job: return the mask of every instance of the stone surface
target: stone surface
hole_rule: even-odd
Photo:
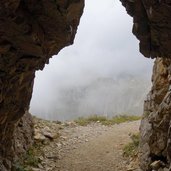
[[[59,137],[59,134],[57,130],[60,129],[60,126],[56,121],[56,123],[52,122],[54,123],[51,123],[51,126],[47,126],[43,127],[43,125],[45,122],[44,123],[42,119],[42,123],[40,118],[39,120],[35,118],[33,119],[37,122],[35,126],[33,127],[35,127],[34,132],[34,139],[37,141],[43,142],[47,140],[48,139],[53,140]],[[58,128],[58,129],[56,127],[59,126]],[[57,123],[57,126],[56,125]]]
[[[18,150],[15,150],[15,152],[16,156],[14,157],[19,157],[23,155],[29,148],[33,143],[33,134],[34,136],[33,122],[32,117],[30,113],[26,112],[24,115],[19,121],[16,127],[14,134],[14,148]],[[18,160],[18,158],[15,158],[15,160]]]
[[[144,104],[144,113],[143,118],[141,122],[140,133],[141,131],[140,156],[140,160],[141,168],[145,171],[149,171],[150,169],[150,164],[157,160],[159,160],[163,162],[166,166],[170,164],[171,154],[170,145],[170,139],[171,135],[170,135],[171,105],[170,77],[171,75],[171,60],[169,59],[157,58],[155,62],[153,70],[152,83],[152,88],[147,97]]]
[[[167,168],[159,168],[158,171],[169,171],[169,169]]]
[[[154,170],[158,170],[163,166],[163,162],[159,161],[161,160],[156,160],[158,161],[153,161],[155,162],[151,163],[150,167]]]
[[[33,0],[29,1],[25,0],[1,0],[0,3],[0,138],[0,157],[4,158],[0,164],[4,168],[0,170],[5,171],[5,168],[10,171],[11,163],[7,161],[13,161],[17,149],[14,148],[15,144],[14,137],[17,122],[29,108],[35,74],[35,71],[44,67],[45,63],[48,63],[49,59],[52,55],[56,54],[64,47],[72,44],[75,36],[84,5],[84,0],[72,0],[74,1],[66,0]],[[20,128],[24,130],[24,127]]]
[[[144,56],[153,58],[156,57],[170,57],[171,55],[171,31],[170,33],[171,25],[171,4],[170,0],[121,0],[122,4],[126,7],[127,12],[133,17],[133,32],[140,41],[140,51]]]
[[[16,123],[15,122],[15,127],[11,127],[7,130],[11,132],[5,132],[9,134],[7,135],[5,140],[9,137],[10,137],[12,141],[7,140],[9,141],[3,142],[7,144],[1,145],[1,147],[7,147],[7,149],[3,149],[1,148],[1,152],[5,152],[2,154],[7,155],[9,155],[5,158],[4,159],[1,155],[0,158],[0,171],[10,171],[14,163],[21,159],[22,157],[30,147],[33,143],[33,123],[31,115],[27,112],[26,112],[22,118]],[[14,129],[13,133],[10,129],[13,128]],[[8,150],[10,151],[5,151]]]

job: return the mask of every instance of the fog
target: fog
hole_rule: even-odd
[[[31,101],[30,110],[32,114],[42,118],[53,120],[66,120],[73,119],[79,116],[83,116],[95,114],[110,116],[126,113],[131,114],[141,115],[143,108],[143,101],[150,88],[151,83],[150,82],[153,61],[142,56],[139,52],[139,42],[132,34],[132,18],[126,14],[126,11],[119,1],[113,0],[86,0],[86,4],[82,18],[75,38],[74,45],[67,47],[62,50],[50,60],[50,64],[46,66],[44,70],[37,72],[34,87],[33,96]]]

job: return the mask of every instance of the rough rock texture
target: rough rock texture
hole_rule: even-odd
[[[171,1],[169,0],[121,0],[122,4],[125,6],[127,11],[133,18],[134,25],[133,26],[133,32],[140,41],[140,51],[144,56],[153,58],[156,57],[170,57],[171,55],[171,31],[170,33],[171,25]]]
[[[16,161],[20,159],[20,158],[29,148],[33,143],[34,129],[33,119],[30,113],[26,112],[22,118],[21,118],[17,124],[15,131],[13,137],[14,135],[14,146],[13,144],[14,150],[16,155],[14,156],[15,158],[14,160]]]
[[[153,84],[152,88],[147,97],[144,104],[144,116],[142,120],[140,129],[141,135],[140,153],[141,152],[140,158],[141,162],[141,167],[144,171],[148,171],[153,169],[150,167],[150,164],[158,160],[164,163],[166,167],[170,167],[169,166],[171,162],[171,134],[170,129],[171,129],[170,125],[171,117],[171,91],[170,87],[171,75],[171,60],[169,59],[157,58],[155,62],[153,70],[152,83]]]
[[[28,109],[32,93],[33,83],[36,69],[42,69],[52,55],[57,53],[64,47],[73,43],[74,38],[84,6],[84,0],[34,0],[1,0],[0,3],[0,138],[0,170],[10,170],[12,164],[8,161],[13,161],[15,154],[14,136],[14,131],[16,127],[16,124]],[[16,131],[15,135],[18,135]]]
[[[3,136],[5,137],[4,143],[1,147],[0,166],[0,171],[2,171],[11,170],[11,169],[13,162],[18,161],[22,156],[28,149],[32,144],[33,142],[33,124],[31,114],[30,115],[27,111],[22,118],[17,122],[13,126],[11,123],[11,127],[7,127],[5,133],[7,134]],[[11,138],[10,140],[7,138]],[[1,138],[1,142],[3,141]],[[3,153],[3,157],[2,155]],[[15,130],[12,130],[13,129]]]
[[[144,117],[141,123],[141,143],[140,148],[141,154],[140,158],[141,162],[141,167],[143,171],[149,171],[153,168],[149,165],[156,161],[160,161],[160,163],[164,163],[159,170],[162,171],[165,166],[170,168],[171,158],[171,129],[170,125],[171,117],[171,91],[170,87],[171,79],[171,35],[171,1],[169,0],[121,0],[122,4],[126,7],[127,12],[133,17],[133,32],[140,41],[140,51],[144,56],[153,58],[158,57],[162,57],[156,59],[154,66],[152,80],[152,89],[148,95],[144,105]]]

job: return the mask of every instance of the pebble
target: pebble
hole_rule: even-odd
[[[163,162],[159,160],[156,160],[158,161],[153,161],[155,162],[151,163],[151,165],[150,165],[153,170],[160,170],[158,169],[162,166],[164,166]]]

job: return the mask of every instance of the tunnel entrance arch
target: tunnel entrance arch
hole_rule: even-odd
[[[35,87],[31,104],[31,113],[40,117],[53,120],[68,120],[75,119],[78,117],[95,114],[109,116],[119,115],[124,113],[129,114],[141,115],[143,112],[143,100],[145,97],[150,86],[151,65],[150,61],[141,56],[139,52],[138,41],[135,37],[132,36],[132,18],[126,14],[126,12],[120,1],[106,0],[108,1],[87,0],[85,3],[84,13],[81,19],[73,45],[62,50],[58,55],[53,57],[50,61],[50,65],[47,65],[44,70],[39,72],[35,80]],[[98,2],[98,8],[95,6]]]

